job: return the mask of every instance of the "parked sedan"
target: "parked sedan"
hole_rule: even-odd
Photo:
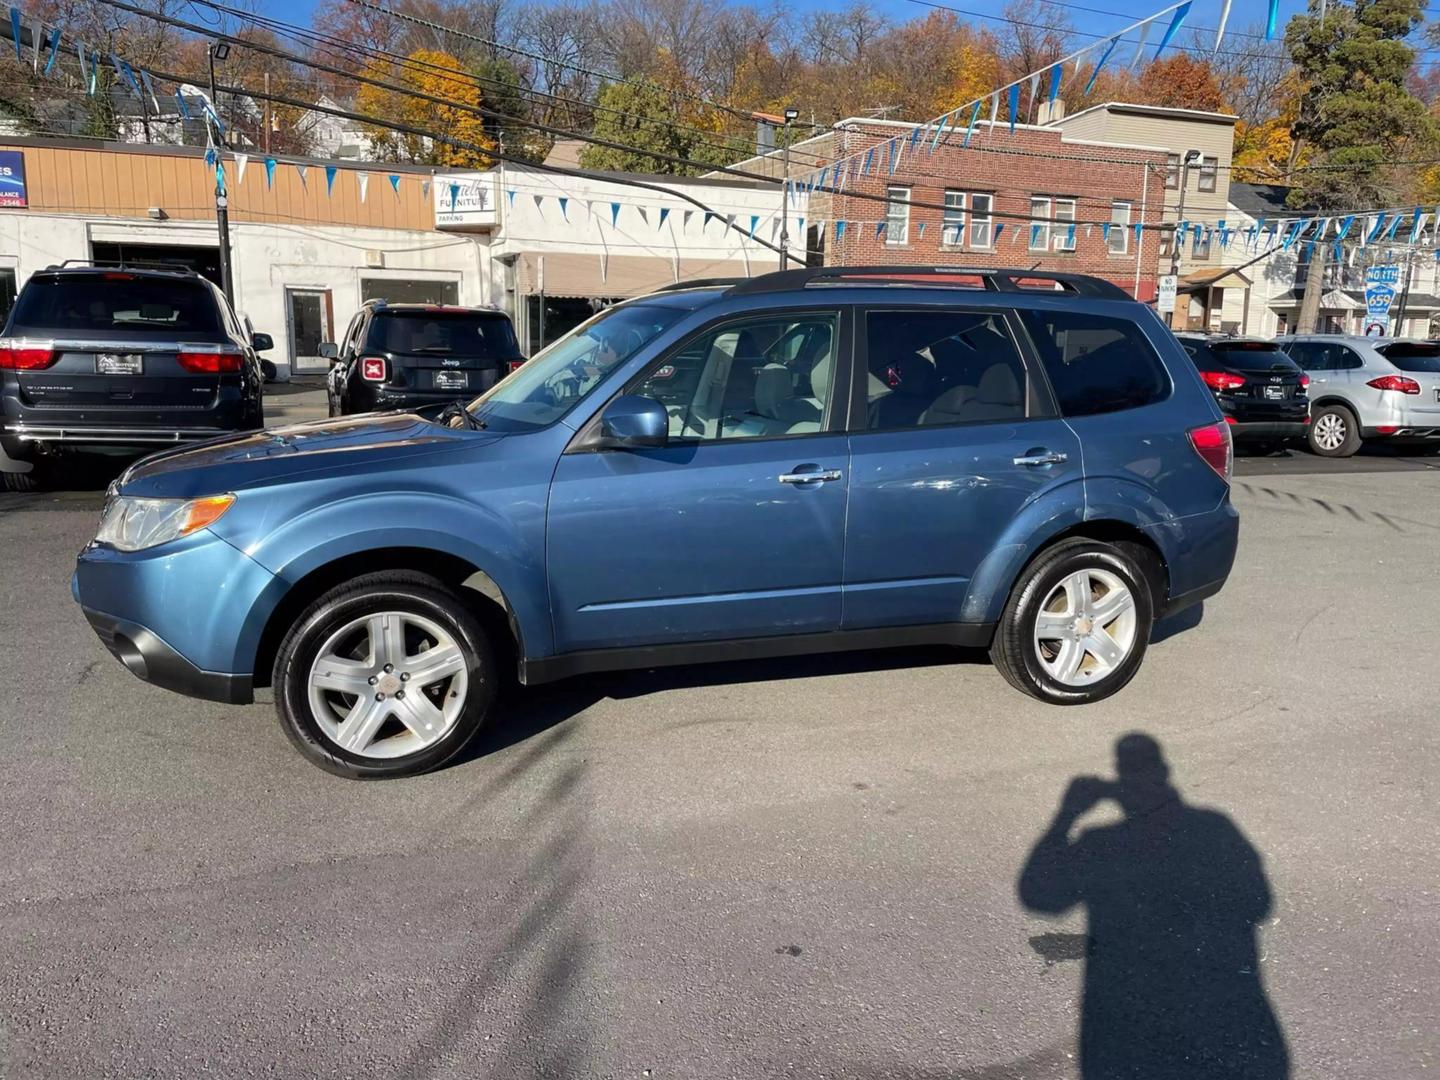
[[[1309,378],[1273,341],[1182,333],[1177,336],[1222,410],[1235,443],[1276,444],[1286,439],[1305,437],[1310,419]]]
[[[1337,335],[1295,335],[1278,338],[1276,343],[1311,376],[1312,422],[1308,438],[1311,451],[1325,457],[1347,457],[1356,453],[1365,441],[1379,440],[1419,449],[1440,449],[1440,344],[1424,341]]]
[[[320,352],[332,360],[327,389],[331,417],[388,409],[420,407],[470,399],[488,389],[524,361],[509,316],[497,310],[422,304],[389,304],[379,300],[367,302],[351,323],[341,344],[323,343]]]

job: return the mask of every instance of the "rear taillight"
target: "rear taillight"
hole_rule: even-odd
[[[1207,371],[1201,371],[1200,376],[1207,386],[1216,391],[1223,391],[1236,389],[1244,385],[1246,381],[1244,377],[1225,372]]]
[[[0,369],[17,370],[37,370],[50,367],[58,358],[51,342],[30,341],[25,339],[13,339],[8,342],[0,343]]]
[[[379,357],[362,357],[360,361],[360,367],[362,378],[367,381],[376,382],[383,382],[386,377],[386,361]]]
[[[1311,381],[1308,375],[1302,373],[1299,377],[1299,388],[1308,390]]]
[[[1384,391],[1395,391],[1410,395],[1418,395],[1422,392],[1418,381],[1403,376],[1393,375],[1386,375],[1367,381],[1368,386]]]
[[[516,360],[507,361],[507,374],[517,371],[526,362],[524,358]]]
[[[1197,454],[1223,479],[1228,483],[1231,476],[1233,456],[1232,441],[1228,425],[1224,423],[1216,423],[1189,430],[1188,436]]]
[[[189,372],[199,374],[215,374],[237,372],[241,370],[243,357],[239,353],[184,350],[177,353],[177,359],[182,368]]]

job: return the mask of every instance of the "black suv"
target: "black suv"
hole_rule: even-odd
[[[274,346],[268,334],[248,334],[219,289],[198,274],[180,267],[72,265],[65,264],[34,273],[20,293],[0,338],[0,464],[6,488],[22,490],[36,486],[35,465],[63,451],[131,451],[162,444],[173,444],[263,426],[263,377],[258,352]]]
[[[331,417],[387,409],[409,409],[476,397],[524,362],[509,316],[494,309],[418,304],[391,304],[373,299],[354,316],[341,343],[322,343],[320,353],[331,360],[327,391]]]
[[[1310,402],[1308,395],[1309,377],[1271,340],[1181,332],[1176,335],[1225,415],[1234,442],[1276,446],[1287,439],[1304,437],[1308,431]]]

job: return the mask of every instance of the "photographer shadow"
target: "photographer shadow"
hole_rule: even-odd
[[[1259,855],[1226,814],[1186,803],[1172,784],[1159,743],[1146,734],[1128,734],[1116,742],[1116,781],[1079,776],[1070,783],[1054,820],[1034,848],[1017,882],[1020,899],[1029,910],[1055,917],[1083,904],[1089,920],[1085,939],[1050,933],[1031,939],[1032,947],[1049,961],[1080,958],[1085,966],[1079,1042],[1080,1075],[1087,1080],[1279,1080],[1289,1075],[1288,1053],[1282,1031],[1261,982],[1256,927],[1271,911],[1272,898]],[[1124,815],[1118,823],[1090,827],[1071,840],[1071,831],[1080,818],[1105,799],[1114,799]]]

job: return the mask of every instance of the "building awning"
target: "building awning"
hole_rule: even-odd
[[[1322,295],[1321,309],[1331,311],[1362,311],[1366,309],[1363,292],[1355,290],[1329,290]],[[1440,295],[1412,292],[1405,296],[1404,306],[1406,314],[1440,311]],[[1303,289],[1293,289],[1271,299],[1270,307],[1280,309],[1299,306],[1303,297]],[[1400,296],[1398,292],[1391,306],[1392,313],[1400,308]]]
[[[1194,289],[1207,287],[1214,288],[1247,288],[1252,284],[1251,280],[1238,270],[1220,269],[1193,272],[1180,277],[1179,284]]]
[[[750,261],[719,258],[681,258],[677,260],[664,257],[563,252],[538,253],[524,252],[517,259],[517,286],[522,293],[561,297],[590,298],[594,297],[615,298],[640,296],[681,281],[715,278],[745,278],[774,270],[775,257],[767,253]]]

